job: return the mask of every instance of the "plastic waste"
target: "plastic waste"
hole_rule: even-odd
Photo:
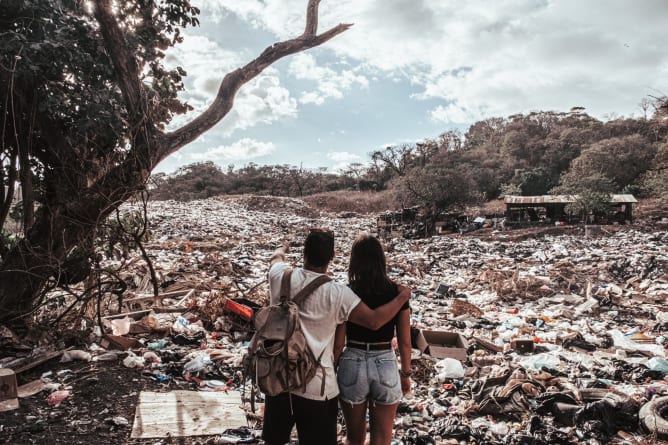
[[[116,416],[116,417],[111,418],[110,417],[109,422],[117,426],[127,426],[129,425],[129,421],[124,417],[120,416]]]
[[[153,342],[149,342],[147,345],[148,348],[154,350],[159,350],[164,348],[169,342],[169,340],[165,339],[160,339],[160,340]]]
[[[560,363],[559,357],[553,354],[546,353],[542,353],[528,356],[520,361],[520,365],[525,369],[530,370],[540,370],[544,367],[551,368],[558,368]]]
[[[172,330],[173,332],[182,333],[187,331],[187,328],[190,324],[190,322],[185,318],[179,315],[172,325]]]
[[[465,373],[464,369],[460,361],[452,358],[445,358],[436,363],[435,367],[437,371],[437,379],[441,382],[447,379],[460,378],[464,377]]]
[[[143,358],[145,362],[156,363],[160,363],[162,362],[161,358],[154,352],[152,351],[148,351],[143,354]]]
[[[144,360],[143,358],[138,356],[131,352],[129,352],[127,357],[123,360],[123,365],[129,368],[142,367],[144,366]]]
[[[658,357],[654,357],[647,361],[647,366],[650,370],[654,371],[658,371],[668,375],[668,360]]]
[[[208,366],[213,364],[213,363],[210,357],[206,352],[194,358],[184,365],[183,372],[197,372],[202,370]]]
[[[97,356],[93,358],[93,361],[111,361],[116,360],[120,357],[118,357],[118,353],[111,351],[104,353]]]
[[[498,436],[505,436],[510,432],[510,428],[508,424],[505,422],[498,422],[496,423],[491,423],[489,426],[490,431],[495,435]]]
[[[234,301],[228,298],[225,302],[223,310],[231,312],[238,315],[242,318],[247,321],[251,321],[253,314],[253,309],[247,306]]]
[[[101,337],[102,335],[102,331],[100,327],[100,326],[97,325],[93,327],[92,331],[92,335],[97,338]]]
[[[50,394],[47,398],[47,403],[50,405],[54,406],[58,406],[72,394],[69,390],[59,390]]]
[[[174,322],[177,317],[175,314],[167,313],[150,313],[141,321],[152,330],[156,332],[167,332],[173,326]]]
[[[217,445],[222,444],[255,444],[259,443],[259,438],[256,437],[252,430],[246,427],[242,427],[234,429],[228,429],[224,430],[222,434],[215,439],[213,443]]]
[[[162,383],[166,383],[170,381],[172,379],[168,376],[163,374],[155,374],[151,377],[153,378],[159,382]]]
[[[646,344],[638,343],[630,339],[617,329],[607,331],[612,338],[615,347],[629,351],[648,351],[657,356],[665,356],[665,351],[663,346],[655,344]]]
[[[112,334],[119,336],[125,335],[129,333],[131,321],[127,316],[122,319],[114,319],[110,321],[112,329]]]
[[[203,331],[197,331],[194,335],[178,334],[172,337],[173,344],[185,346],[190,345],[198,345],[206,336]]]
[[[60,362],[65,363],[70,362],[74,360],[89,361],[91,360],[91,354],[88,352],[80,350],[70,350],[64,352],[61,358]]]

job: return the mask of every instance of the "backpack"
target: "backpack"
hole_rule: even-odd
[[[316,278],[290,299],[290,279],[293,269],[286,269],[282,278],[279,303],[263,308],[256,313],[254,320],[256,331],[251,340],[244,360],[246,376],[265,394],[272,396],[298,389],[304,390],[306,385],[316,374],[318,367],[323,369],[323,379],[321,389],[321,396],[325,392],[325,373],[320,361],[324,351],[316,358],[307,343],[300,324],[299,305],[317,288],[331,279],[324,274]]]

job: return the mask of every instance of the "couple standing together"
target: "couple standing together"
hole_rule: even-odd
[[[410,289],[393,282],[387,275],[385,257],[381,244],[375,237],[365,234],[357,237],[352,247],[348,272],[349,286],[330,281],[316,289],[300,306],[301,327],[309,346],[316,357],[322,353],[321,368],[303,390],[266,397],[262,438],[269,445],[281,445],[288,442],[292,428],[296,424],[300,445],[337,445],[337,415],[340,402],[346,424],[348,444],[364,444],[366,437],[366,421],[367,409],[369,414],[371,445],[390,444],[396,410],[401,399],[410,389],[410,360],[411,352],[409,306]],[[290,281],[291,297],[320,275],[327,273],[327,269],[334,256],[334,233],[325,229],[311,229],[304,243],[304,268],[294,268]],[[279,301],[283,273],[291,267],[285,259],[290,247],[284,243],[270,258],[269,280],[272,305]],[[401,367],[398,363],[392,344],[396,328]]]

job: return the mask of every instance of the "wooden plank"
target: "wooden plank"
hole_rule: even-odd
[[[110,320],[113,319],[128,317],[133,319],[136,320],[147,314],[152,310],[148,309],[147,310],[143,310],[131,312],[126,312],[113,315],[104,316],[101,318]]]
[[[179,290],[171,291],[169,292],[159,293],[157,299],[169,298],[180,297],[191,291],[194,291],[194,289],[181,289]],[[131,300],[135,300],[135,298],[140,298],[151,299],[155,298],[153,294],[147,294],[141,293],[143,294],[137,294],[137,296]]]
[[[241,408],[241,399],[239,391],[230,391],[229,393],[217,392],[173,391],[165,393],[141,392],[137,406],[131,437],[136,438],[180,437],[221,434],[225,429],[236,428],[247,425],[245,412]]]
[[[45,384],[40,378],[31,382],[25,384],[18,387],[18,398],[24,398],[29,397],[38,393],[45,389]]]
[[[179,301],[174,305],[178,307],[184,306],[186,301],[192,296],[195,291],[195,289],[193,288]]]
[[[66,351],[72,349],[72,346],[64,350],[47,353],[32,358],[30,362],[14,368],[14,372],[17,374],[33,368],[43,363],[52,359],[60,356]]]

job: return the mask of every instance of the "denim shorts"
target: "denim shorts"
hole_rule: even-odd
[[[340,393],[339,397],[342,401],[352,404],[359,404],[368,400],[378,404],[389,405],[399,403],[403,396],[399,376],[397,358],[393,350],[373,351],[367,351],[360,349],[346,347],[340,358],[337,374],[337,379]]]

